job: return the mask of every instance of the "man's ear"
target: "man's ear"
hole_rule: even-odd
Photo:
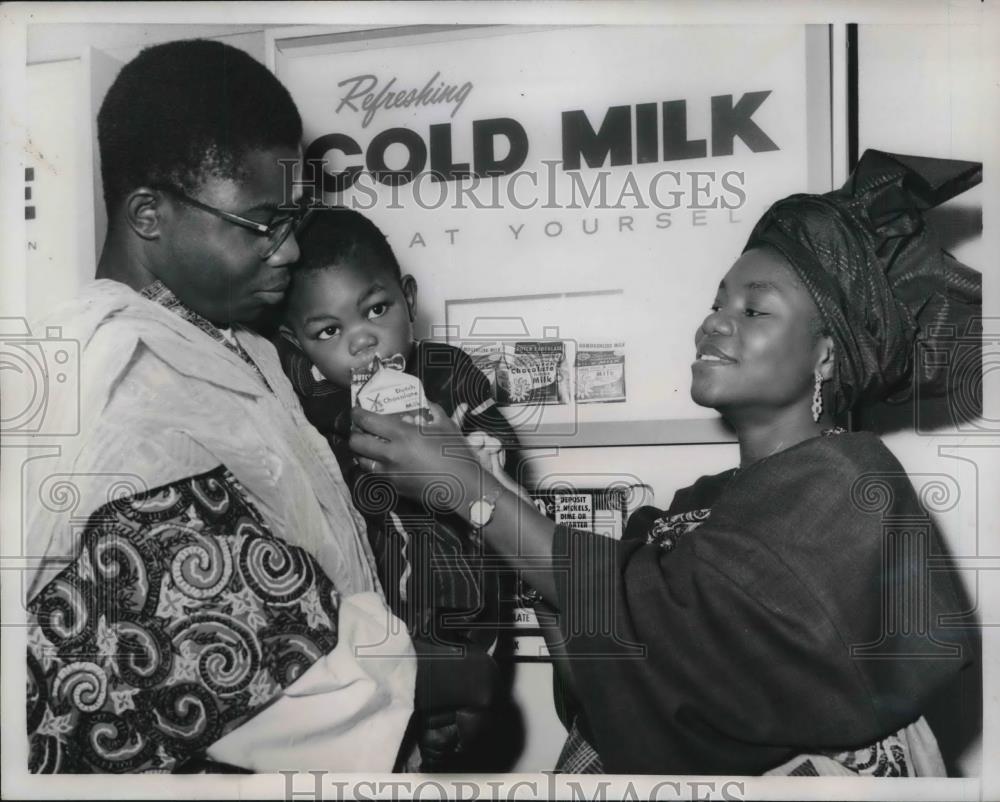
[[[162,194],[148,187],[140,187],[129,193],[124,202],[124,214],[127,225],[142,239],[151,240],[159,239],[161,232],[161,219],[163,198]]]
[[[819,338],[817,345],[819,356],[815,369],[819,371],[824,381],[832,379],[834,374],[835,361],[836,357],[836,348],[832,337],[824,335]]]
[[[412,275],[407,274],[401,277],[400,283],[407,305],[410,323],[415,322],[416,314],[416,304],[418,287],[416,281]]]

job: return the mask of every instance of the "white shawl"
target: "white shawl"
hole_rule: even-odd
[[[36,457],[27,463],[26,536],[29,553],[42,557],[42,566],[30,575],[29,600],[78,553],[79,540],[88,516],[119,494],[141,492],[225,465],[236,477],[275,535],[312,553],[341,594],[337,647],[310,667],[266,709],[210,746],[210,757],[260,771],[322,769],[333,771],[390,771],[412,711],[416,668],[414,652],[403,624],[387,609],[376,575],[362,517],[355,510],[336,462],[324,438],[309,424],[269,342],[246,329],[236,328],[235,337],[259,368],[271,390],[252,367],[217,340],[174,313],[117,282],[102,279],[86,287],[80,297],[54,312],[46,325],[62,327],[61,336],[80,342],[79,395],[52,384],[46,417],[60,431],[70,430],[78,417],[78,434],[57,439],[60,451],[56,458]]]
[[[43,325],[62,327],[61,337],[79,342],[79,398],[74,389],[51,385],[47,418],[63,431],[78,417],[80,433],[58,439],[59,457],[34,459],[28,464],[25,518],[27,553],[42,558],[43,566],[31,574],[29,600],[78,552],[80,531],[88,516],[118,494],[150,489],[225,465],[239,481],[276,535],[311,552],[343,595],[379,589],[363,519],[354,508],[338,466],[324,438],[308,423],[271,343],[245,328],[235,327],[235,337],[259,367],[273,393],[250,366],[227,347],[181,317],[116,281],[100,280],[87,285],[77,299],[55,310]]]

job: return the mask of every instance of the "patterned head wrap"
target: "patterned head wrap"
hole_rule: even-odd
[[[930,343],[934,337],[964,335],[970,322],[981,316],[981,276],[943,250],[935,234],[926,226],[922,214],[980,182],[980,163],[903,156],[868,150],[842,189],[821,195],[797,194],[776,202],[757,223],[744,250],[766,246],[774,247],[789,261],[815,301],[827,332],[833,338],[837,353],[834,383],[837,412],[850,409],[859,403],[879,401],[909,390],[908,378],[914,373],[915,342]],[[947,360],[921,360],[915,377],[926,395],[942,395],[950,391]]]

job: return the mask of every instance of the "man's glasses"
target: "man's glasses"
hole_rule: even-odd
[[[250,230],[259,236],[257,250],[261,260],[269,259],[284,243],[290,235],[300,227],[310,215],[308,208],[302,207],[290,214],[282,215],[266,224],[248,219],[238,215],[211,206],[191,197],[178,188],[167,184],[156,184],[154,188],[168,193],[184,204],[209,213],[230,223]]]

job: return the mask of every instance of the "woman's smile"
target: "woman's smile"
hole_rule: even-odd
[[[703,341],[698,347],[696,353],[696,359],[693,364],[708,367],[722,366],[736,364],[737,360],[713,344],[709,343]]]
[[[765,409],[774,415],[783,416],[791,407],[808,409],[812,397],[814,373],[822,350],[820,342],[813,329],[813,322],[818,314],[810,295],[797,279],[791,266],[776,252],[769,249],[757,249],[743,253],[723,279],[710,312],[696,333],[696,358],[692,364],[691,398],[698,404],[725,411],[730,418],[741,410],[754,410],[755,416]],[[724,369],[739,367],[739,371]]]

